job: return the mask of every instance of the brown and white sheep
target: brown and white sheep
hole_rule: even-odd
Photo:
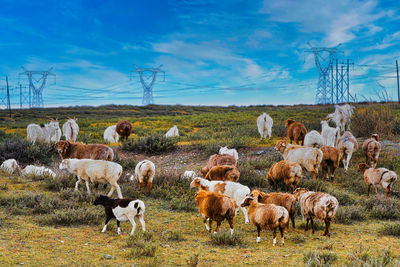
[[[114,155],[113,150],[109,147],[105,145],[99,144],[84,144],[79,142],[75,143],[68,140],[69,141],[61,141],[57,142],[57,148],[60,155],[62,159],[72,158],[81,159],[107,160],[113,161]]]
[[[362,149],[366,157],[366,164],[370,165],[371,167],[375,168],[378,160],[381,149],[381,146],[379,142],[379,138],[378,134],[373,134],[370,139],[365,140],[363,144]]]
[[[154,163],[148,160],[143,160],[136,165],[135,170],[135,177],[139,185],[139,191],[147,182],[147,188],[148,192],[150,192],[152,187],[152,183],[155,173],[155,167]]]
[[[220,166],[215,166],[211,168],[205,177],[205,179],[209,180],[210,181],[214,180],[229,181],[237,182],[239,180],[240,174],[239,170],[233,165],[224,165]]]
[[[205,226],[207,231],[211,232],[212,221],[216,221],[217,225],[214,234],[218,232],[222,221],[225,219],[227,219],[230,226],[230,232],[232,236],[234,229],[233,221],[237,213],[238,207],[234,199],[230,197],[213,192],[208,192],[204,190],[200,190],[196,195],[195,200],[198,206],[199,212],[203,219],[203,222]],[[209,220],[209,226],[206,224],[207,220]]]
[[[304,139],[307,133],[307,130],[305,126],[301,123],[296,122],[292,119],[287,119],[285,124],[287,129],[288,129],[287,134],[288,132],[288,137],[290,140],[291,145],[293,141],[297,144],[301,143],[301,145],[304,145]]]
[[[291,192],[293,192],[300,180],[302,176],[302,169],[299,163],[294,162],[286,160],[284,160],[273,164],[266,175],[268,181],[271,185],[275,185],[276,189],[277,184],[283,182],[287,188],[290,188]]]
[[[330,174],[330,178],[333,179],[335,170],[339,167],[340,159],[340,154],[339,150],[333,147],[329,146],[324,146],[320,149],[323,153],[323,158],[321,164],[322,171],[322,175],[326,175],[327,180],[329,177],[329,172]]]
[[[125,120],[122,120],[118,122],[116,126],[116,131],[121,138],[121,140],[127,140],[130,135],[132,130],[132,126],[129,122]]]
[[[236,160],[234,156],[228,155],[223,155],[215,154],[211,156],[210,157],[205,167],[201,169],[201,172],[203,176],[206,176],[210,169],[215,166],[228,165],[232,165],[236,166]]]
[[[392,187],[394,183],[397,179],[397,174],[393,171],[391,171],[385,168],[373,168],[368,165],[364,163],[360,163],[358,167],[358,171],[363,173],[365,182],[367,185],[368,189],[367,194],[367,198],[369,197],[371,185],[375,188],[376,195],[378,196],[378,188],[379,186],[383,188],[386,192],[387,197],[389,197],[392,191]]]
[[[351,132],[347,131],[345,131],[343,135],[338,139],[336,148],[339,150],[340,156],[343,162],[344,168],[347,172],[352,155],[358,148],[358,144],[356,139],[352,134]]]

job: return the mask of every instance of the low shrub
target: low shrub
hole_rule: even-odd
[[[199,263],[199,254],[194,254],[194,255],[190,257],[187,261],[187,265],[191,267],[197,267]]]
[[[310,191],[320,192],[324,192],[328,191],[327,189],[326,182],[323,181],[318,179],[312,180],[314,179],[303,179],[305,178],[301,179],[297,187],[302,188],[306,188]]]
[[[171,209],[173,210],[177,210],[190,212],[198,210],[193,197],[189,195],[190,196],[175,197],[170,201]]]
[[[360,247],[359,250],[356,250],[348,256],[348,260],[346,261],[345,266],[350,267],[356,267],[360,266],[365,267],[373,266],[380,267],[396,267],[400,265],[400,262],[395,260],[390,249],[384,249],[384,250],[381,255],[374,256],[370,255],[368,251],[365,251],[361,245],[360,243]]]
[[[154,239],[153,234],[152,234],[148,232],[136,231],[133,236],[129,236],[127,240],[127,247],[130,248],[129,252],[129,256],[136,258],[139,257],[155,257],[158,246]]]
[[[47,190],[54,191],[58,192],[64,189],[74,188],[75,184],[77,180],[76,179],[73,175],[57,175],[56,178],[52,179],[46,179],[42,182],[44,182],[44,186]]]
[[[328,191],[330,192],[328,193],[335,197],[336,197],[338,201],[341,206],[350,205],[354,205],[352,204],[356,203],[356,199],[353,194],[351,194],[342,189],[335,189],[335,190]]]
[[[235,231],[232,236],[229,232],[225,231],[223,232],[221,231],[216,234],[211,234],[210,236],[212,245],[225,246],[235,246],[244,245],[244,240],[242,234],[241,234],[236,231]]]
[[[91,206],[84,206],[86,207],[73,208],[59,209],[49,214],[44,215],[37,217],[37,222],[42,225],[57,226],[62,226],[85,225],[96,225],[103,221],[104,217],[104,211],[95,207]]]
[[[392,112],[390,104],[385,104],[379,105],[370,106],[363,108],[359,108],[355,110],[355,113],[352,118],[351,123],[353,134],[357,137],[369,137],[372,133],[377,133],[388,136],[392,135],[393,128],[395,121]]]
[[[325,230],[325,227],[323,223],[315,219],[313,219],[314,225],[315,232],[316,231]],[[305,229],[306,223],[306,221],[302,221],[301,223],[297,225],[296,223],[296,228],[301,229]],[[309,222],[308,232],[312,230],[311,226],[311,222]]]
[[[181,231],[173,230],[168,230],[164,232],[163,233],[163,238],[167,241],[184,241],[185,239]]]
[[[304,264],[308,267],[309,267],[332,266],[337,259],[338,259],[337,255],[331,252],[323,252],[323,253],[316,251],[318,252],[310,252],[312,251],[303,254],[303,260]]]
[[[154,154],[159,154],[169,152],[175,149],[177,142],[178,138],[167,138],[162,135],[150,135],[150,136],[137,139],[129,139],[122,143],[122,149],[128,151],[139,153]]]
[[[342,224],[351,224],[355,221],[362,221],[366,219],[367,215],[362,207],[358,206],[350,205],[352,206],[339,206],[339,208],[337,212],[335,217],[335,221]]]
[[[0,206],[8,209],[10,213],[18,215],[44,214],[50,213],[54,210],[59,208],[66,207],[66,203],[63,203],[60,199],[52,197],[42,194],[37,194],[30,192],[26,192],[19,194],[15,194],[8,196],[0,196]]]
[[[400,223],[398,222],[394,223],[386,223],[379,231],[380,234],[385,235],[390,235],[398,237],[400,237]]]

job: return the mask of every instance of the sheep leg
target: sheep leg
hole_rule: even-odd
[[[87,181],[85,181],[86,186],[88,194],[89,196],[91,193],[89,186],[89,182]]]
[[[309,221],[310,220],[307,216],[306,226],[305,227],[305,232],[308,231]]]
[[[106,231],[108,222],[113,218],[107,216],[104,227],[103,228],[101,232],[104,233]]]
[[[209,217],[209,231],[211,234],[212,226],[212,221]]]
[[[133,217],[128,217],[128,218],[132,225],[132,229],[130,235],[133,235],[136,227],[136,223]]]
[[[81,180],[81,179],[78,175],[78,179],[76,183],[75,184],[75,191],[78,191],[78,186]]]
[[[120,223],[119,219],[118,221],[117,219],[117,233],[118,235],[121,234]]]
[[[371,185],[371,184],[368,185],[367,194],[367,198],[369,198],[370,191]]]
[[[139,184],[139,190],[143,187],[145,186],[144,180],[143,182],[142,180]]]
[[[257,224],[256,227],[257,225],[257,237],[256,242],[259,243],[261,239],[260,240],[260,235],[261,229],[260,225]]]
[[[277,245],[276,244],[276,238],[277,234],[276,231],[276,227],[273,232],[273,246]]]
[[[211,232],[211,228],[207,225],[207,218],[206,217],[202,215],[203,217],[203,222],[205,226],[207,231],[210,232]],[[211,227],[211,222],[210,225]]]
[[[116,182],[111,186],[115,188],[117,192],[118,198],[122,199],[123,198],[120,187]]]
[[[152,183],[153,182],[149,181],[147,183],[147,191],[150,192],[152,188]]]
[[[139,221],[141,224],[143,232],[145,232],[146,228],[145,230],[145,224],[144,215],[138,215]]]
[[[284,246],[284,233],[283,229],[279,224],[279,229],[281,236],[281,245]]]
[[[325,229],[326,227],[325,231],[324,236],[330,236],[330,232],[329,230],[330,224],[330,220],[326,218],[324,221],[325,221]]]
[[[311,216],[310,218],[312,230],[312,234],[316,233],[315,232],[313,219]]]
[[[108,194],[108,195],[106,196],[111,197],[114,191],[115,190],[113,185],[111,185],[111,189]],[[121,196],[121,198],[122,198],[122,197]]]
[[[241,207],[241,209],[244,215],[245,219],[245,224],[248,224],[249,222],[248,215],[247,211],[245,207]]]
[[[296,229],[295,224],[295,218],[294,214],[291,214],[290,218],[292,222],[293,229]]]
[[[229,219],[228,218],[228,222],[230,226],[230,233],[232,236],[234,231],[233,218]]]
[[[377,198],[378,197],[379,197],[378,189],[376,185],[374,185],[375,190]]]

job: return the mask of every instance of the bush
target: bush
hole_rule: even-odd
[[[371,256],[368,252],[368,251],[365,252],[360,243],[360,249],[355,251],[349,255],[349,259],[346,263],[345,266],[352,267],[360,267],[358,266],[367,267],[371,266],[378,267],[392,267],[399,266],[400,262],[395,260],[394,259],[392,253],[390,249],[385,249],[381,255],[375,256]]]
[[[196,254],[192,256],[187,260],[187,266],[193,267],[197,267],[199,263],[199,254]]]
[[[136,231],[133,236],[129,236],[127,240],[127,247],[130,248],[129,255],[134,258],[139,257],[154,257],[156,253],[158,246],[154,240],[153,236],[151,233],[147,232]]]
[[[310,191],[320,192],[324,192],[328,191],[326,186],[326,182],[323,181],[318,179],[315,180],[311,179],[303,179],[305,178],[301,179],[297,187],[302,188],[306,188]]]
[[[166,230],[167,231],[163,232],[163,238],[167,241],[184,241],[185,239],[181,231],[171,230],[172,231]]]
[[[364,210],[368,211],[371,218],[380,219],[399,219],[400,217],[400,204],[397,200],[393,199],[381,199],[376,197],[365,200],[361,200],[361,205],[366,209]]]
[[[104,211],[91,206],[85,206],[87,207],[71,208],[55,210],[53,213],[44,215],[37,218],[38,223],[42,225],[46,225],[53,226],[55,225],[60,226],[85,225],[96,225],[100,223],[104,218]]]
[[[138,139],[129,139],[123,142],[122,147],[123,150],[139,153],[154,154],[159,154],[169,152],[176,148],[177,140],[176,138],[167,138],[162,135],[153,135]]]
[[[400,223],[398,222],[396,223],[386,223],[379,231],[380,234],[386,235],[390,235],[398,237],[400,237]]]
[[[186,196],[176,197],[174,198],[170,201],[171,205],[171,209],[174,210],[186,211],[189,212],[198,210],[193,197],[189,195],[190,196]]]
[[[334,253],[328,252],[321,253],[319,252],[311,252],[311,251],[304,254],[303,255],[303,261],[307,267],[313,267],[328,266],[332,266],[333,264],[338,258]]]
[[[216,234],[212,234],[210,235],[211,239],[211,243],[214,245],[223,246],[234,246],[243,245],[244,243],[244,241],[242,235],[237,232],[237,231],[232,234],[234,235],[232,235],[228,232],[221,232],[221,231]]]
[[[367,216],[364,209],[359,206],[355,206],[351,205],[353,206],[339,206],[339,208],[337,212],[335,217],[335,221],[342,224],[350,224],[354,222],[352,221],[361,221],[365,220]]]
[[[74,188],[76,181],[76,177],[75,179],[73,175],[57,175],[56,178],[52,179],[45,179],[44,182],[45,188],[48,190],[54,191],[58,192],[64,189]]]
[[[347,205],[351,205],[355,203],[356,202],[356,198],[351,194],[342,189],[340,190],[336,189],[329,192],[332,196],[336,197],[341,206]]]
[[[393,115],[391,111],[391,104],[384,104],[382,105],[368,106],[368,107],[356,109],[355,113],[351,121],[352,130],[354,135],[357,137],[370,137],[374,133],[379,133],[380,135],[384,135],[389,136],[393,134],[392,132],[395,120]]]

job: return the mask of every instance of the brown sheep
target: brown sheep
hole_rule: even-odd
[[[293,141],[297,144],[301,143],[301,145],[304,145],[304,139],[307,133],[307,130],[305,126],[301,123],[296,122],[292,119],[287,119],[285,124],[288,129],[288,138],[290,139],[290,143],[291,145]]]
[[[116,126],[116,131],[121,138],[121,140],[127,140],[129,136],[130,135],[132,130],[132,126],[129,122],[125,120],[122,120],[118,122]]]
[[[74,158],[79,159],[107,160],[112,161],[114,157],[113,150],[109,147],[105,145],[99,144],[84,144],[79,142],[75,143],[68,140],[69,141],[61,141],[57,142],[57,149],[62,159]]]
[[[283,182],[287,188],[290,188],[291,192],[293,192],[300,180],[302,176],[302,169],[299,163],[286,160],[284,160],[273,164],[269,170],[266,176],[268,181],[271,185],[275,185],[275,189],[278,183]]]
[[[210,157],[207,163],[207,166],[201,169],[201,172],[203,176],[207,175],[207,174],[211,168],[215,166],[228,165],[232,165],[236,166],[236,160],[234,156],[228,155],[223,155],[215,154],[211,156]]]
[[[240,174],[239,170],[233,165],[223,165],[221,166],[215,166],[211,168],[205,177],[205,179],[210,181],[214,180],[231,181],[236,182],[239,180]]]
[[[379,138],[378,134],[373,134],[370,139],[365,140],[363,144],[362,149],[365,154],[366,158],[366,164],[370,165],[371,167],[375,168],[378,160],[381,149],[381,146],[379,142]]]
[[[212,221],[217,221],[217,226],[214,233],[218,233],[222,220],[227,219],[230,226],[230,232],[232,236],[234,229],[233,221],[237,211],[238,207],[235,201],[230,197],[213,192],[208,192],[204,190],[200,190],[196,195],[195,200],[198,206],[199,212],[203,219],[207,231],[211,232]],[[209,218],[209,227],[206,223]]]
[[[393,185],[393,184],[397,179],[397,174],[393,171],[391,171],[385,168],[372,168],[368,165],[364,163],[360,163],[358,167],[358,171],[363,173],[365,182],[368,186],[367,197],[368,199],[369,195],[371,186],[374,186],[377,197],[378,195],[378,186],[381,186],[386,192],[386,196],[389,197],[392,191],[391,189]]]
[[[324,175],[325,173],[327,180],[329,177],[329,171],[331,174],[330,176],[333,181],[335,169],[336,170],[339,166],[340,160],[340,154],[339,150],[333,147],[329,146],[325,146],[321,148],[321,149],[323,153],[323,156],[321,164],[322,171],[322,175]]]

